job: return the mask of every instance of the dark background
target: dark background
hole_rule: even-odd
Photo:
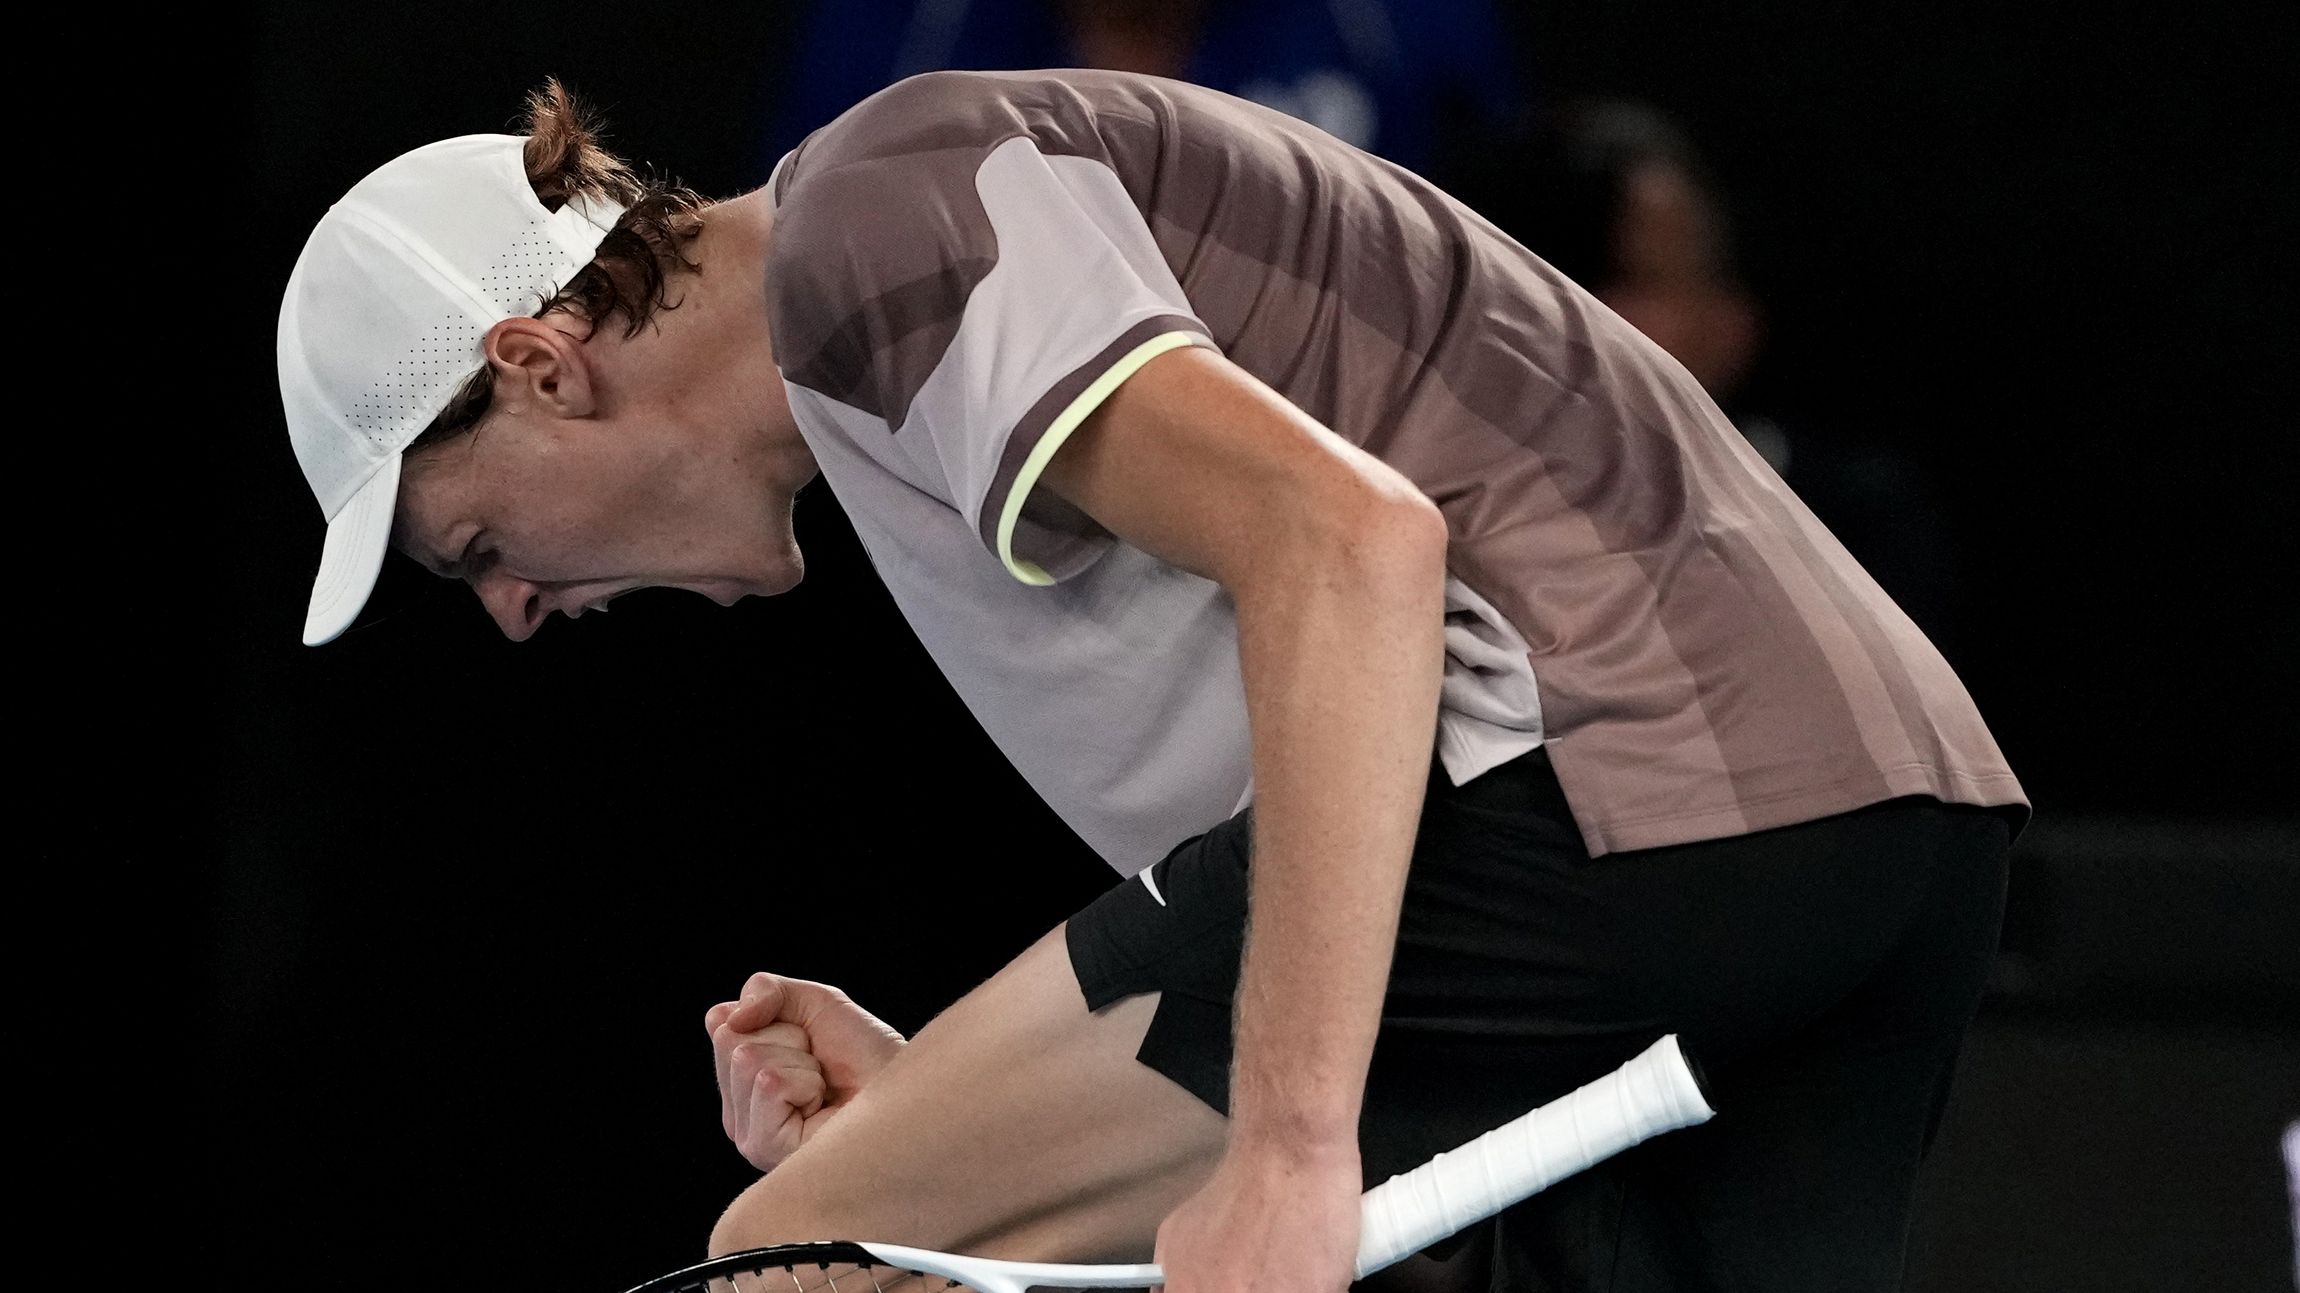
[[[556,74],[607,112],[613,146],[719,196],[763,181],[758,142],[789,18],[779,7],[553,5],[532,11],[455,5],[267,6],[246,17],[219,95],[242,118],[201,166],[239,186],[231,274],[213,329],[187,335],[207,389],[245,421],[183,467],[223,502],[192,520],[186,547],[228,554],[183,582],[192,805],[168,832],[198,950],[193,1036],[200,1107],[192,1197],[206,1265],[263,1286],[348,1240],[360,1253],[334,1280],[361,1287],[444,1279],[450,1262],[514,1271],[517,1250],[570,1244],[568,1287],[614,1289],[689,1258],[749,1171],[719,1137],[702,1012],[757,968],[832,981],[908,1032],[1113,880],[987,743],[881,591],[826,489],[799,506],[810,577],[790,596],[722,610],[683,593],[640,594],[616,615],[507,644],[471,599],[393,558],[374,615],[324,651],[296,643],[322,525],[285,441],[270,352],[280,290],[312,221],[368,169],[433,138],[508,127],[526,90]],[[2205,3],[2138,15],[2037,4],[1912,11],[1777,0],[1734,6],[1580,0],[1512,10],[1535,94],[1629,93],[1677,113],[1723,177],[1772,340],[1756,384],[1793,423],[1890,447],[1923,470],[1954,538],[1955,601],[1934,628],[2035,801],[1997,980],[1974,1037],[1917,1220],[1911,1286],[1928,1289],[2279,1287],[2291,1272],[2278,1128],[2300,1114],[2294,606],[2291,539],[2296,198],[2292,15]]]

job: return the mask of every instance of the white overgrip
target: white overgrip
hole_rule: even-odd
[[[1614,1154],[1661,1133],[1706,1121],[1712,1113],[1674,1035],[1668,1035],[1615,1071],[1376,1187],[1363,1197],[1357,1274],[1363,1278]],[[951,1254],[872,1242],[861,1246],[892,1266],[944,1276],[983,1293],[1023,1293],[1030,1288],[1145,1288],[1163,1284],[1156,1265],[1085,1265],[1024,1263]]]
[[[1357,1274],[1361,1277],[1388,1266],[1610,1156],[1661,1133],[1704,1122],[1713,1115],[1673,1033],[1613,1072],[1376,1187],[1364,1196]]]

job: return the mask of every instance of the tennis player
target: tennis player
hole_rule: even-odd
[[[1362,1188],[1599,1075],[1672,1030],[1705,1068],[1718,1118],[1646,1145],[1502,1215],[1492,1232],[1498,1288],[1888,1289],[1898,1283],[1914,1181],[1998,935],[2007,849],[2028,804],[1970,698],[1940,654],[1746,444],[1682,367],[1569,281],[1426,181],[1272,111],[1171,80],[1066,71],[927,74],[879,92],[806,139],[756,191],[723,203],[643,182],[599,146],[559,86],[535,95],[525,134],[448,139],[385,164],[320,219],[286,291],[278,356],[291,439],[330,523],[304,637],[324,643],[353,621],[389,547],[467,583],[513,639],[642,587],[684,587],[728,604],[800,581],[791,498],[825,477],[927,650],[1020,772],[1129,883],[1113,888],[906,1042],[832,988],[763,974],[709,1014],[730,1134],[765,1174],[719,1221],[714,1249],[838,1235],[1019,1258],[1160,1260],[1175,1293],[1344,1287]]]

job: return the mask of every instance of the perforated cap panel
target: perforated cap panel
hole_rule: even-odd
[[[276,353],[291,444],[322,511],[333,522],[382,465],[396,459],[483,362],[479,346],[487,330],[504,318],[532,313],[588,263],[622,211],[609,203],[594,211],[577,202],[551,212],[536,198],[525,176],[521,136],[475,135],[441,141],[400,156],[363,179],[319,220],[292,273],[282,304]],[[325,560],[350,551],[365,569],[389,534],[390,510],[362,507],[358,542],[332,535]],[[335,571],[338,602],[344,572]]]

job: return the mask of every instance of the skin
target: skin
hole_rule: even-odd
[[[487,333],[482,348],[497,377],[493,405],[476,432],[412,455],[405,461],[392,545],[436,573],[466,580],[507,636],[524,641],[554,612],[573,618],[640,587],[686,588],[723,604],[787,591],[803,579],[803,558],[791,527],[792,499],[818,473],[814,458],[795,429],[771,355],[759,272],[769,225],[763,204],[749,197],[714,207],[690,254],[705,270],[676,279],[675,308],[658,312],[649,328],[626,340],[619,325],[603,327],[586,342],[584,321],[564,314],[502,320]]]
[[[1023,1261],[1142,1261],[1154,1254],[1149,1227],[1206,1183],[1226,1149],[1227,1120],[1134,1059],[1159,999],[1156,993],[1125,998],[1094,1014],[1084,1011],[1060,926],[908,1041],[832,986],[765,973],[751,975],[738,996],[706,1011],[728,1136],[764,1176],[729,1207],[712,1238],[715,1252],[837,1235],[899,1237],[915,1245]],[[1362,1283],[1368,1293],[1483,1293],[1486,1256],[1474,1245],[1446,1261],[1412,1257]]]
[[[1250,926],[1237,1009],[1232,1108],[1226,1122],[1130,1058],[1147,1021],[1145,996],[1087,1015],[1060,940],[1052,935],[922,1033],[810,1132],[802,1111],[795,1150],[733,1206],[711,1238],[714,1251],[825,1233],[945,1241],[991,1253],[1066,1258],[1152,1249],[1174,1293],[1336,1293],[1349,1283],[1358,1230],[1358,1119],[1434,734],[1443,659],[1444,518],[1417,488],[1222,358],[1190,348],[1153,358],[1087,419],[1048,466],[1041,484],[1135,547],[1222,584],[1235,603],[1258,799]],[[771,362],[761,287],[772,216],[757,194],[710,209],[676,308],[635,339],[553,318],[500,322],[484,339],[498,404],[474,436],[407,463],[395,542],[434,571],[467,579],[508,636],[524,639],[554,610],[571,616],[639,586],[685,587],[726,603],[794,587],[804,568],[789,522],[793,495],[816,474]],[[744,1073],[783,1073],[805,1045],[755,1014],[712,1026],[724,1083],[735,1071],[733,1048],[753,1044]],[[894,1182],[955,1172],[950,1189],[918,1196]],[[1032,1178],[1062,1185],[1041,1199],[1012,1186]],[[773,1098],[741,1122],[780,1125]],[[800,1076],[789,1104],[825,1101]],[[842,1155],[816,1149],[836,1137],[858,1148]],[[964,1188],[995,1175],[1000,1190]]]
[[[882,1239],[1012,1260],[1144,1260],[1156,1221],[1202,1186],[1222,1156],[1227,1129],[1223,1117],[1133,1058],[1158,1001],[1154,993],[1126,998],[1095,1014],[1085,1011],[1059,928],[895,1049],[872,1040],[856,1006],[829,999],[825,986],[755,975],[736,1002],[723,1003],[706,1018],[721,1071],[723,1111],[731,1128],[799,1121],[787,1153],[771,1131],[742,1143],[772,1168],[734,1201],[710,1236],[713,1253],[837,1236]],[[809,1042],[803,1047],[780,1044],[775,1030],[806,1019]],[[817,1105],[843,1105],[828,1119]]]
[[[1047,467],[1046,485],[1132,544],[1223,585],[1234,597],[1257,794],[1248,935],[1236,1008],[1230,1144],[1211,1181],[1159,1226],[1157,1252],[1173,1290],[1340,1289],[1349,1283],[1358,1230],[1358,1120],[1432,748],[1443,663],[1444,517],[1411,482],[1322,426],[1227,360],[1193,348],[1160,355],[1112,395]]]

